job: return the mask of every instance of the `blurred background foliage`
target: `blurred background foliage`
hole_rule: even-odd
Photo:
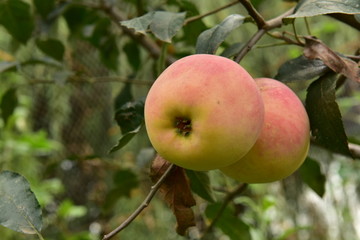
[[[142,99],[161,69],[158,58],[154,58],[135,40],[131,38],[119,28],[117,21],[105,12],[95,8],[100,1],[24,0],[30,7],[28,19],[22,19],[34,23],[22,26],[17,40],[4,26],[0,26],[0,100],[1,108],[0,133],[0,169],[18,172],[27,178],[43,210],[43,236],[47,239],[86,240],[97,239],[117,226],[143,201],[150,188],[149,166],[154,154],[144,129],[121,150],[110,154],[110,149],[116,144],[122,133],[116,121],[116,111],[127,102]],[[214,239],[239,239],[237,234],[242,234],[243,239],[263,240],[267,239],[288,240],[322,239],[337,240],[360,239],[360,191],[359,162],[327,151],[319,147],[312,146],[309,155],[320,169],[321,174],[314,180],[312,189],[301,180],[300,175],[310,175],[313,167],[298,172],[283,181],[266,184],[252,185],[227,208],[213,234]],[[176,220],[166,205],[157,196],[141,215],[115,239],[184,239],[175,233]],[[281,64],[302,54],[302,48],[292,45],[277,45],[273,38],[265,36],[241,63],[254,77],[274,77]],[[160,0],[108,0],[115,5],[122,19],[131,19],[152,10],[163,10],[175,12],[187,11],[187,18],[208,12],[230,2],[225,0],[212,1]],[[360,31],[327,16],[317,16],[308,19],[311,33],[323,41],[336,52],[353,55],[359,47]],[[245,9],[239,4],[235,5],[187,25],[175,37],[172,43],[167,45],[153,38],[159,48],[164,47],[167,53],[177,58],[194,53],[197,36],[206,29],[215,26],[230,14],[237,13],[247,16]],[[217,171],[210,171],[209,176],[214,193],[215,203],[210,203],[195,195],[197,204],[194,208],[199,228],[190,229],[189,239],[197,239],[200,231],[213,219],[226,193],[233,189],[238,183],[227,178]],[[359,141],[359,98],[358,85],[347,81],[338,92],[338,101],[348,136],[355,141]],[[270,19],[284,12],[294,5],[293,1],[257,0],[252,2],[265,19]],[[247,41],[257,30],[256,25],[248,23],[233,31],[216,53],[221,54],[225,48],[234,43]],[[37,239],[36,236],[24,235],[0,226],[0,235],[7,240]],[[303,101],[309,81],[289,84]],[[294,21],[298,34],[308,34],[303,20]],[[293,32],[292,25],[286,25],[281,30]],[[313,189],[320,189],[317,194]]]

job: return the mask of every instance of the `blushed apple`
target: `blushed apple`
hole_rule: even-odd
[[[264,116],[264,108],[261,96],[253,78],[240,65],[229,59],[220,56],[204,54],[197,54],[182,58],[171,65],[159,76],[150,89],[145,102],[145,124],[150,141],[157,152],[166,160],[184,168],[203,171],[225,167],[235,162],[247,153],[253,145],[258,137],[262,128]]]
[[[309,119],[303,104],[294,92],[284,84],[276,80],[267,78],[260,78],[255,80],[260,90],[263,99],[265,110],[264,126],[256,143],[249,152],[235,163],[220,170],[227,175],[242,182],[251,183],[261,183],[270,182],[282,179],[290,175],[301,166],[307,155],[309,147],[310,135]]]

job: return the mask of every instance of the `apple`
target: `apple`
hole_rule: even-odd
[[[276,80],[267,78],[260,78],[255,80],[261,92],[265,109],[265,115],[263,128],[259,137],[255,144],[249,152],[235,163],[220,170],[227,175],[242,182],[251,183],[261,183],[270,182],[282,179],[292,174],[302,164],[306,157],[309,149],[310,135],[309,119],[303,104],[294,92],[284,84]]]
[[[146,98],[144,111],[146,128],[150,141],[158,154],[168,161],[184,168],[201,171],[205,171],[227,166],[235,162],[247,153],[253,145],[258,137],[262,128],[264,116],[264,108],[260,92],[254,80],[246,70],[232,60],[220,56],[205,54],[195,54],[183,58],[170,65],[156,80],[150,89]]]

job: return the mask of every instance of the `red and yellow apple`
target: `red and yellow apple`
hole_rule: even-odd
[[[240,65],[229,59],[220,56],[204,54],[197,54],[182,58],[171,65],[158,77],[150,89],[145,102],[145,124],[150,141],[158,154],[168,161],[187,169],[203,171],[225,167],[237,161],[247,153],[254,144],[258,137],[262,128],[264,117],[264,108],[260,92],[253,78]]]
[[[261,183],[270,182],[282,179],[292,174],[304,161],[308,153],[310,137],[309,120],[305,109],[302,103],[295,93],[288,87],[284,84],[276,80],[267,78],[260,78],[255,80],[260,90],[263,99],[265,110],[265,115],[263,128],[257,141],[249,152],[235,163],[220,170],[227,175],[242,182],[251,183]]]

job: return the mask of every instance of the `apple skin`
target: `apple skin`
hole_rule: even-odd
[[[291,89],[284,84],[276,80],[267,78],[260,78],[255,80],[261,92],[263,99],[265,110],[265,114],[264,125],[258,140],[249,152],[237,162],[227,167],[220,169],[223,173],[239,181],[247,183],[263,183],[276,181],[284,178],[290,175],[299,168],[307,156],[310,140],[310,129],[308,116],[304,107],[301,101]]]
[[[227,166],[235,162],[247,153],[253,145],[258,137],[262,128],[264,116],[264,108],[260,92],[254,80],[246,70],[232,60],[220,56],[205,54],[198,54],[185,57],[170,65],[156,80],[149,91],[145,103],[145,124],[150,141],[158,154],[168,161],[184,168],[201,171],[205,171]]]

